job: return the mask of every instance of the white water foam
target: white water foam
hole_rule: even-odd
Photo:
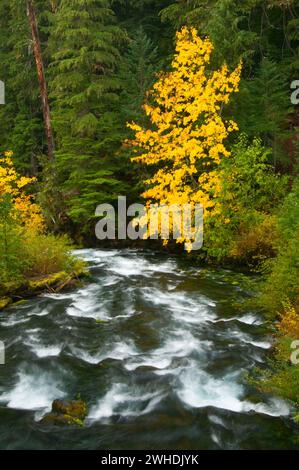
[[[212,343],[208,341],[200,341],[193,336],[191,332],[186,331],[182,334],[181,332],[174,331],[164,343],[161,347],[153,351],[149,354],[141,355],[136,358],[131,359],[125,364],[125,368],[130,371],[136,370],[139,367],[147,366],[148,367],[152,367],[158,369],[157,373],[163,369],[167,369],[167,373],[176,373],[177,369],[168,369],[175,358],[182,358],[187,357],[194,352],[201,355],[202,361],[206,350],[211,347]]]
[[[289,414],[290,410],[289,406],[282,400],[275,398],[270,399],[268,403],[261,403],[255,404],[242,399],[244,392],[243,386],[238,381],[239,374],[229,374],[220,379],[215,378],[205,372],[198,369],[195,362],[193,366],[188,368],[180,374],[179,378],[180,382],[180,386],[177,392],[180,399],[189,406],[194,408],[213,407],[241,413],[251,411],[272,416],[285,416]]]
[[[60,385],[55,379],[53,375],[45,372],[41,369],[36,369],[35,373],[31,375],[22,371],[18,373],[18,380],[14,388],[0,396],[0,402],[5,402],[9,408],[29,410],[42,410],[43,413],[50,411],[53,400],[57,398],[62,398],[65,393],[61,390]]]
[[[214,319],[214,323],[221,322],[227,322],[236,321],[249,325],[262,325],[264,322],[256,315],[252,314],[248,313],[250,314],[246,314],[239,317],[233,316],[235,317],[225,318],[219,318],[215,320]]]
[[[158,306],[166,307],[167,310],[171,311],[174,319],[178,321],[194,324],[200,324],[209,321],[213,321],[217,316],[212,312],[210,308],[215,306],[216,304],[207,299],[202,296],[198,296],[198,298],[194,299],[186,294],[179,292],[166,292],[156,289],[145,288],[143,291],[143,295],[145,299]]]
[[[88,263],[91,263],[91,267],[96,266],[103,264],[106,264],[107,258],[115,257],[119,252],[119,250],[113,250],[87,249],[84,249],[80,250],[74,250],[72,253],[73,255],[78,257],[81,258]]]
[[[160,273],[173,274],[179,277],[180,273],[176,269],[176,264],[171,260],[166,261],[161,263],[153,263],[145,258],[140,256],[132,257],[126,256],[115,256],[113,260],[113,264],[109,264],[107,267],[108,271],[112,272],[115,274],[120,275],[126,277],[132,276],[136,276],[151,277],[154,273],[158,274]]]
[[[112,387],[101,400],[99,400],[98,404],[92,407],[89,413],[88,418],[89,420],[94,421],[112,417],[114,415],[119,415],[124,417],[137,416],[143,415],[151,412],[164,397],[165,395],[159,392],[145,392],[141,390],[133,389],[127,385],[118,383],[120,384],[114,384]]]
[[[111,345],[110,349],[104,350],[96,354],[91,354],[84,350],[81,350],[77,348],[71,348],[72,354],[78,358],[82,359],[82,360],[91,364],[98,364],[103,361],[107,359],[113,359],[123,361],[128,358],[132,356],[138,355],[138,352],[133,342],[126,342],[128,343],[121,342],[117,342]]]
[[[6,321],[1,321],[1,326],[8,327],[12,327],[19,324],[23,324],[29,322],[30,320],[30,318],[18,318],[18,315],[10,315]]]
[[[40,358],[48,357],[52,357],[59,356],[63,348],[63,345],[44,345],[38,338],[33,335],[30,335],[28,339],[24,341],[24,344],[27,345],[36,356]]]
[[[104,309],[103,301],[100,301],[98,296],[99,290],[98,284],[91,284],[79,290],[73,297],[73,301],[71,305],[67,308],[66,313],[68,315],[78,317],[92,318],[100,320],[107,320],[110,318]]]

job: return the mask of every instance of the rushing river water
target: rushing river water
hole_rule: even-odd
[[[263,363],[270,344],[259,316],[254,312],[240,313],[234,305],[246,296],[236,281],[238,275],[226,270],[201,270],[179,259],[151,253],[128,250],[89,250],[76,252],[90,263],[92,275],[91,282],[73,292],[49,295],[33,299],[24,304],[6,310],[0,317],[0,338],[6,345],[6,365],[0,366],[0,449],[215,449],[296,448],[295,433],[289,417],[289,406],[278,398],[261,396],[246,384],[243,373]],[[51,407],[52,401],[57,398],[76,398],[78,394],[88,403],[89,412],[85,428],[58,428],[41,426],[38,421]]]

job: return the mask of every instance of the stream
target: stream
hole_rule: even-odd
[[[271,341],[266,332],[262,317],[249,309],[245,311],[237,306],[250,295],[241,286],[238,273],[227,270],[197,267],[177,257],[148,251],[87,249],[75,251],[89,263],[92,277],[86,284],[71,292],[44,295],[8,309],[0,314],[0,340],[5,342],[6,364],[0,366],[0,449],[7,449],[237,449],[298,449],[298,437],[289,415],[291,411],[288,404],[276,397],[262,395],[246,382],[246,372],[257,366],[263,366]],[[40,426],[39,419],[51,409],[52,401],[57,398],[75,398],[79,396],[87,402],[89,410],[85,426],[64,428]]]

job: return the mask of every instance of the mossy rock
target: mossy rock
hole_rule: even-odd
[[[87,407],[86,403],[82,400],[54,400],[52,404],[52,412],[54,413],[58,413],[68,415],[73,417],[74,418],[84,419],[87,415]]]
[[[51,412],[45,415],[40,422],[40,424],[47,425],[63,426],[67,426],[76,425],[83,426],[84,424],[83,420],[79,419],[80,418],[75,418],[69,415],[56,413]]]
[[[8,297],[3,297],[5,298],[0,298],[0,311],[7,307],[8,306],[12,303],[12,299]]]
[[[52,404],[52,411],[44,416],[40,422],[41,424],[48,425],[59,425],[57,426],[76,425],[83,426],[88,411],[86,403],[82,400],[54,400]]]
[[[79,261],[74,267],[73,271],[69,272],[65,271],[50,274],[22,280],[15,280],[0,284],[0,311],[16,301],[20,304],[25,299],[46,292],[59,292],[63,290],[72,289],[76,288],[79,284],[79,279],[91,276],[85,264],[79,260]]]

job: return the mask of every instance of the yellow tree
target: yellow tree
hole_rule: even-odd
[[[222,158],[227,158],[230,154],[223,143],[231,131],[238,130],[234,121],[225,121],[222,116],[223,106],[227,104],[232,93],[238,91],[241,71],[241,64],[231,72],[225,63],[219,70],[211,72],[209,67],[213,46],[208,38],[202,40],[195,29],[184,28],[176,35],[176,49],[170,72],[161,75],[148,95],[148,102],[152,103],[143,106],[151,124],[149,127],[142,127],[135,123],[128,124],[135,134],[135,139],[131,142],[137,154],[132,160],[154,168],[152,177],[145,181],[147,189],[142,195],[149,204],[169,205],[202,204],[206,218],[215,208],[214,198],[218,191],[220,182],[217,170]]]

